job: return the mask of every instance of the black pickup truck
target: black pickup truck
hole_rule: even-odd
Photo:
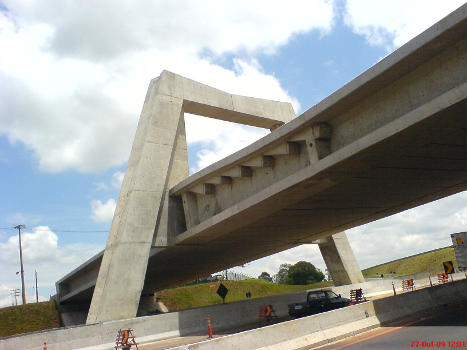
[[[350,300],[334,293],[333,291],[329,290],[321,290],[317,291],[310,291],[307,295],[307,302],[295,303],[288,305],[289,315],[295,317],[310,315],[343,307],[350,305]]]

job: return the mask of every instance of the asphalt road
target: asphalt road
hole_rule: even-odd
[[[383,327],[321,347],[311,349],[318,350],[386,350],[423,349],[438,349],[443,350],[466,349],[467,341],[467,318],[465,305],[461,307],[446,309],[436,315],[414,321],[395,324],[390,327]]]
[[[207,332],[207,328],[205,334],[200,334],[188,336],[173,337],[139,345],[137,346],[142,350],[160,350],[182,345],[189,344],[202,341],[208,339]],[[213,330],[214,334],[214,338],[237,333],[248,330],[257,328],[261,326],[265,326],[266,322],[260,325],[257,322],[224,330],[220,331],[214,328]],[[290,316],[286,316],[282,317],[279,317],[266,324],[269,325],[274,324],[290,320]]]
[[[447,350],[462,349],[467,350],[467,313],[465,304],[461,307],[445,309],[435,315],[411,321],[406,321],[386,327],[381,327],[371,331],[324,346],[310,349],[317,350],[393,350],[416,349],[423,350],[433,349]],[[169,338],[137,346],[142,350],[159,350],[202,341],[208,339],[207,334],[198,334],[196,335]],[[234,328],[220,332],[214,329],[214,338],[259,327],[257,323],[248,325]],[[284,317],[279,319],[275,319],[273,323],[278,323],[289,319],[289,317]]]

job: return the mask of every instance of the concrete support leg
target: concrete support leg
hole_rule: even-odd
[[[158,78],[151,82],[141,116],[112,224],[87,319],[87,324],[136,316],[143,287],[150,250],[156,233],[163,231],[164,237],[155,240],[164,245],[167,241],[167,223],[168,187],[188,176],[185,135],[182,104],[184,100],[163,94],[159,90],[165,85]]]
[[[328,237],[325,241],[318,244],[327,268],[331,275],[335,286],[337,286],[364,282],[364,278],[359,267],[349,243],[345,232],[341,232]]]

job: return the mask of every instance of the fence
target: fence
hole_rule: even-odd
[[[237,281],[249,279],[254,278],[245,274],[233,271],[228,271],[227,274],[227,279],[230,280]]]

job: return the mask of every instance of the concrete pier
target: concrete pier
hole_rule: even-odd
[[[360,283],[364,282],[364,278],[347,238],[345,232],[340,232],[321,240],[318,245],[328,270],[331,276],[335,286],[338,286],[350,284]]]

